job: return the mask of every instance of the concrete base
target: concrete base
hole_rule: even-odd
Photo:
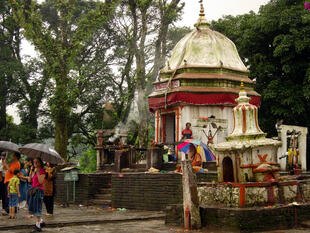
[[[303,221],[309,219],[310,215],[310,203],[305,204],[295,205],[289,205],[280,207],[262,208],[232,208],[206,207],[201,207],[201,218],[203,227],[216,227],[216,229],[220,228],[224,230],[228,229],[231,231],[254,231],[280,229],[288,229],[296,227]]]

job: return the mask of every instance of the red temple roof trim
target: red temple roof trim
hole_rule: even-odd
[[[234,106],[238,104],[234,101],[238,96],[238,94],[230,93],[193,93],[176,92],[168,94],[167,93],[167,97],[163,96],[149,97],[148,102],[149,100],[149,108],[152,113],[156,109],[163,108],[170,105],[176,104],[180,104],[203,105],[213,105]],[[257,106],[260,106],[260,96],[258,95],[252,96],[249,94],[251,97],[250,103]]]

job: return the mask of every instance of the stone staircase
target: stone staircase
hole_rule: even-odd
[[[102,188],[100,188],[96,194],[95,193],[94,198],[89,201],[90,204],[100,206],[111,206],[111,202],[112,197],[111,190],[111,186],[106,185],[106,187]]]

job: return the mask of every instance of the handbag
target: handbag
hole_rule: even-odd
[[[34,196],[41,186],[35,186],[37,187],[32,187],[28,189],[28,195],[30,196]]]

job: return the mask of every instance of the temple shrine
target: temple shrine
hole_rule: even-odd
[[[207,143],[208,139],[203,132],[210,122],[216,123],[221,129],[214,138],[214,143],[223,142],[228,134],[232,132],[234,126],[232,109],[237,105],[235,100],[238,96],[239,89],[241,80],[244,84],[244,87],[251,99],[250,103],[256,106],[260,106],[260,95],[254,89],[255,84],[249,77],[249,71],[243,63],[239,56],[238,52],[234,43],[224,35],[211,29],[210,24],[206,19],[202,2],[201,2],[200,14],[194,30],[183,37],[173,49],[171,57],[164,68],[160,72],[158,81],[154,83],[154,90],[148,97],[150,111],[155,114],[155,141],[164,143],[172,146],[181,139],[181,133],[187,122],[192,123],[193,137],[201,140]],[[214,134],[215,129],[211,127],[209,130]]]

